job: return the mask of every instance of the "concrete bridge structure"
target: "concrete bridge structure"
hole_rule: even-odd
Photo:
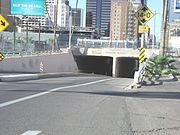
[[[80,55],[95,57],[93,58],[96,59],[99,57],[103,57],[107,59],[111,59],[109,63],[107,61],[107,64],[111,63],[112,69],[112,74],[110,74],[114,77],[133,77],[134,73],[134,71],[138,69],[139,64],[138,63],[139,51],[138,49],[128,48],[78,48],[79,50],[79,54],[77,51],[73,51],[75,56]],[[159,54],[159,50],[157,49],[146,49],[145,53],[145,57],[148,58],[153,54]]]
[[[29,56],[7,56],[4,60],[0,62],[0,72],[12,72],[35,73],[45,73],[66,72],[85,72],[99,74],[103,74],[115,77],[132,77],[134,73],[135,69],[136,71],[138,67],[138,59],[139,51],[138,49],[126,48],[80,48],[76,47],[66,51],[67,52],[61,52],[57,53],[32,55],[33,56],[27,55]],[[146,54],[145,52],[147,59],[154,52],[158,54],[158,50],[146,49]]]

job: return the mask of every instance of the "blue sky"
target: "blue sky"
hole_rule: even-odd
[[[150,20],[149,21],[147,24],[151,29],[151,34],[154,34],[154,19],[155,21],[155,36],[156,34],[158,41],[160,38],[161,25],[162,17],[162,0],[155,0],[157,1],[153,0],[148,0],[148,1],[147,5],[152,12],[155,13],[155,10],[157,14]]]
[[[161,22],[162,16],[162,0],[148,0],[148,1],[147,5],[152,12],[155,13],[156,10],[157,15],[156,13],[156,18],[155,16],[150,20],[148,21],[147,26],[148,24],[151,29],[151,34],[154,34],[154,28],[155,27],[155,34],[157,37],[158,40],[160,37]],[[86,0],[77,0],[79,1],[78,3],[78,7],[83,8],[85,11],[86,7]],[[76,0],[69,0],[71,6],[74,7],[76,6]],[[154,21],[155,20],[156,20],[155,23],[156,21],[155,25],[154,27]]]

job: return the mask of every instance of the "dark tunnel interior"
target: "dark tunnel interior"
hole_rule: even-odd
[[[86,73],[102,74],[103,75],[112,76],[112,67],[113,59],[112,57],[98,56],[86,56],[81,55],[77,56],[74,56],[76,62],[78,67],[79,72]]]
[[[134,76],[135,71],[137,71],[139,66],[138,62],[138,58],[132,57],[118,57],[117,60],[117,66],[116,64],[117,72],[117,77],[128,78],[133,78]]]
[[[84,73],[90,73],[99,74],[103,75],[112,76],[113,63],[113,59],[112,57],[104,56],[89,56],[79,55],[75,55],[74,58],[77,64],[79,72]],[[138,71],[138,58],[130,57],[119,57],[115,60],[117,60],[116,69],[116,77],[131,78],[135,77],[134,76],[134,73],[137,69]]]

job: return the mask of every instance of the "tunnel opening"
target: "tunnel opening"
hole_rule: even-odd
[[[116,68],[117,72],[116,70],[117,74],[117,77],[128,78],[133,78],[134,76],[135,71],[137,71],[139,66],[138,58],[134,57],[118,57],[117,60]]]
[[[75,55],[74,58],[77,64],[79,72],[82,73],[90,73],[99,74],[103,75],[112,76],[112,69],[113,59],[112,57],[102,56],[89,56],[79,55]]]

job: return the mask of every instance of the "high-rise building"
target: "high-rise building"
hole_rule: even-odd
[[[110,32],[111,38],[114,40],[124,40],[126,39],[131,40],[135,40],[137,39],[138,29],[138,22],[135,16],[135,13],[137,10],[141,5],[141,1],[139,0],[130,0],[132,1],[126,0],[112,0],[112,4],[111,19],[111,23],[110,28],[111,26]]]
[[[69,19],[70,11],[69,13],[70,9],[69,2],[68,0],[59,0],[58,3],[58,8],[57,21],[57,25],[61,27],[65,27],[69,25]]]
[[[168,12],[169,10],[168,17],[168,21],[169,23],[174,22],[177,20],[180,20],[180,0],[169,0],[169,7]]]
[[[180,45],[179,44],[177,41],[180,40],[179,37],[180,39],[180,0],[169,0],[168,6],[169,4],[168,11],[168,22],[169,24],[167,28],[169,29],[167,31],[169,32],[168,35],[169,45],[171,45],[171,47],[179,48]]]
[[[62,27],[64,27],[68,25],[69,23],[69,1],[67,0],[46,0],[45,3],[45,10],[44,16],[22,16],[22,25],[25,26],[26,26],[28,22],[28,27],[32,28],[35,27],[39,27],[39,22],[41,26],[42,27],[49,28],[53,28],[57,23],[57,26]]]
[[[141,0],[141,4],[143,5],[147,5],[147,0]]]
[[[23,16],[21,17],[22,21],[22,26],[26,26],[24,27],[29,26],[27,27],[34,29],[32,28],[39,27],[39,23],[41,26],[42,27],[52,28],[54,27],[55,17],[55,12],[57,7],[56,2],[56,0],[46,0],[45,3],[44,16]]]
[[[71,9],[72,13],[72,26],[76,26],[83,27],[83,10],[81,8],[77,8],[77,11],[76,8],[73,8]]]
[[[86,5],[86,27],[92,27],[96,28],[97,31],[100,36],[109,36],[110,19],[111,9],[111,0],[87,0]]]
[[[126,0],[112,0],[111,18],[110,33],[111,39],[116,40],[123,40],[125,39],[126,25],[127,16],[128,6],[128,1]]]

